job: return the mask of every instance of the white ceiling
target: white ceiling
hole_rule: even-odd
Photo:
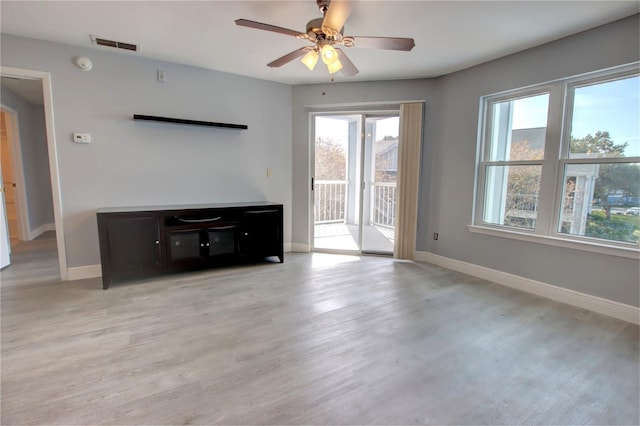
[[[241,17],[304,32],[306,21],[322,16],[313,0],[280,1],[19,1],[1,0],[0,5],[2,33],[11,34],[89,48],[118,50],[92,45],[90,34],[118,41],[140,44],[139,53],[122,53],[190,65],[294,85],[326,82],[330,79],[325,67],[318,66],[312,73],[297,60],[278,68],[268,68],[266,64],[279,57],[310,43],[290,36],[236,26],[233,21]],[[431,77],[442,75],[554,40],[628,16],[639,13],[640,1],[413,1],[362,1],[353,1],[353,11],[345,26],[345,35],[364,36],[413,37],[417,46],[410,52],[389,51],[353,48],[343,49],[361,72],[353,78],[336,74],[336,81],[363,81]]]

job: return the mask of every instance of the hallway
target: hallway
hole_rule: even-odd
[[[30,241],[21,241],[13,246],[11,256],[11,264],[0,271],[0,287],[4,290],[9,288],[42,285],[49,285],[53,283],[60,282],[59,278],[60,274],[57,254],[56,239],[55,231],[49,231]],[[10,294],[2,292],[3,299]]]

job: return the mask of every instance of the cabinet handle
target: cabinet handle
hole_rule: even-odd
[[[156,240],[155,243],[157,245],[159,245],[159,240]]]
[[[269,209],[267,210],[263,210],[245,211],[244,214],[246,215],[255,214],[272,213],[276,213],[279,211],[275,209]]]
[[[211,245],[208,243],[205,245],[208,247]]]
[[[204,247],[204,244],[202,243],[199,245],[202,247]]]
[[[212,218],[196,219],[188,219],[178,218],[179,221],[187,223],[195,223],[208,222],[220,220],[222,217],[223,216],[220,216]]]

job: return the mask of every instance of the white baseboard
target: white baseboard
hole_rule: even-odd
[[[30,230],[27,236],[28,240],[30,241],[36,238],[41,235],[45,232],[50,231],[54,231],[55,229],[55,224],[53,223],[47,223],[49,224],[44,224],[32,230]]]
[[[506,286],[570,305],[586,309],[635,324],[640,324],[640,308],[557,286],[469,263],[445,257],[428,252],[416,252],[415,260],[431,263],[436,265],[490,281]]]
[[[287,242],[283,244],[283,248],[284,252],[291,252],[291,243],[289,242]]]
[[[76,267],[72,267],[67,269],[68,273],[68,280],[78,280],[92,278],[101,277],[101,264],[91,265]]]
[[[291,243],[291,251],[295,252],[299,252],[306,253],[310,252],[310,248],[309,244],[299,243]]]

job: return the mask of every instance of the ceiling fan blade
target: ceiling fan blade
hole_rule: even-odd
[[[262,30],[293,36],[299,38],[307,38],[306,34],[293,30],[259,22],[243,19],[238,19],[235,21],[236,25]]]
[[[349,76],[353,76],[359,73],[359,71],[347,56],[340,48],[336,48],[339,54],[339,59],[342,64],[342,68],[341,70],[344,75]]]
[[[410,51],[415,45],[414,38],[380,37],[373,37],[353,36],[353,47],[381,49],[393,50]]]
[[[323,20],[321,28],[324,34],[328,36],[336,36],[343,27],[351,12],[351,3],[347,0],[331,0]]]
[[[301,48],[287,54],[271,62],[266,66],[273,67],[279,67],[285,64],[305,55],[308,51],[313,50],[313,47],[308,46]]]

